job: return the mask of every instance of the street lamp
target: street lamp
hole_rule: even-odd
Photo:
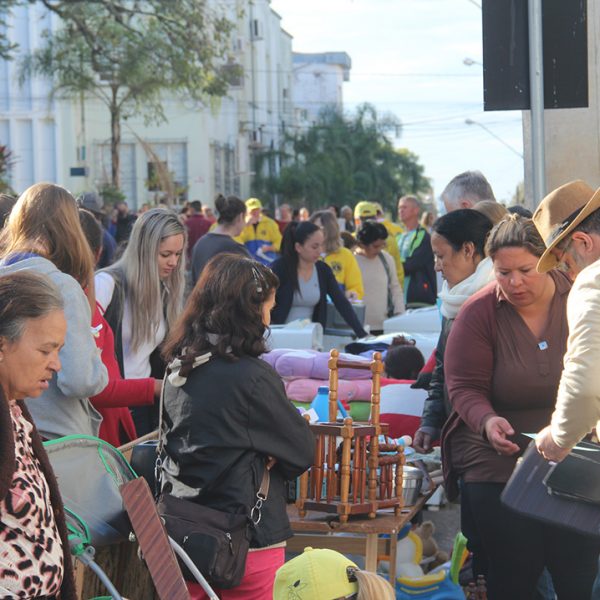
[[[465,57],[463,60],[463,64],[467,66],[479,65],[482,66],[484,65],[480,62],[473,59],[469,57]]]
[[[480,127],[514,153],[516,154],[522,159],[524,158],[522,153],[521,153],[492,131],[487,127],[481,123],[468,118],[464,120],[466,125],[476,125]]]

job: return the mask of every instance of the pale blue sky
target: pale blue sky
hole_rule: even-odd
[[[282,16],[282,27],[293,36],[293,50],[300,52],[346,51],[352,59],[350,81],[344,84],[344,104],[348,110],[365,101],[375,104],[381,112],[393,112],[404,124],[401,137],[395,141],[397,146],[408,148],[419,156],[428,177],[432,179],[436,198],[453,175],[468,169],[479,169],[488,177],[499,200],[509,201],[517,185],[523,178],[522,159],[479,126],[464,124],[467,118],[482,124],[522,154],[521,111],[484,113],[482,69],[480,64],[465,66],[462,61],[468,57],[478,62],[482,61],[481,12],[473,0],[272,0],[271,7]]]

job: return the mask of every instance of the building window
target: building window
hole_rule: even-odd
[[[176,200],[182,201],[187,198],[188,183],[187,164],[187,142],[167,142],[165,143],[148,143],[146,148],[147,162],[147,175],[146,186],[149,191],[155,192],[159,191],[173,194]]]
[[[167,161],[151,162],[153,161],[147,163],[147,189],[150,191],[165,191],[163,188],[161,173],[168,172]]]
[[[236,153],[234,145],[226,144],[220,144],[216,142],[211,144],[212,152],[213,175],[214,185],[214,194],[233,195],[240,195],[240,179],[236,169]]]

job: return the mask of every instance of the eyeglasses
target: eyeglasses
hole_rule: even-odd
[[[571,267],[565,262],[564,263],[564,258],[573,242],[573,238],[571,237],[563,248],[560,256],[557,261],[556,269],[562,272],[566,273],[570,271]]]

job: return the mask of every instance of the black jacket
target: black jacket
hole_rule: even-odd
[[[312,321],[320,323],[325,329],[326,323],[326,315],[327,297],[328,295],[339,312],[358,337],[363,337],[367,335],[348,300],[342,291],[330,267],[324,261],[318,261],[315,265],[317,272],[320,294],[320,298],[314,310]],[[294,292],[294,287],[288,276],[285,264],[285,259],[279,258],[270,266],[281,281],[276,293],[276,304],[271,314],[273,324],[284,324],[292,307]]]
[[[278,460],[270,472],[269,496],[262,509],[262,519],[252,532],[251,547],[262,548],[288,539],[292,534],[286,511],[285,481],[295,479],[312,464],[315,442],[307,423],[287,398],[281,379],[269,365],[257,358],[245,357],[233,362],[214,356],[209,362],[194,369],[182,387],[166,384],[164,410],[166,434],[166,458],[163,470],[163,489],[175,495],[226,512],[242,514],[250,511],[255,502],[265,466],[266,456]]]
[[[431,239],[428,232],[419,226],[416,231],[413,242],[410,249],[409,256],[403,260],[403,265],[405,276],[408,276],[409,280],[406,298],[407,304],[425,304],[432,305],[436,304],[437,294],[437,280],[434,265],[434,258],[431,243]]]
[[[436,363],[434,368],[429,386],[429,394],[424,406],[421,423],[421,428],[432,436],[434,440],[439,439],[442,428],[451,413],[451,405],[448,396],[448,392],[445,384],[444,367],[444,354],[447,341],[454,319],[443,317],[441,331],[435,353]]]

